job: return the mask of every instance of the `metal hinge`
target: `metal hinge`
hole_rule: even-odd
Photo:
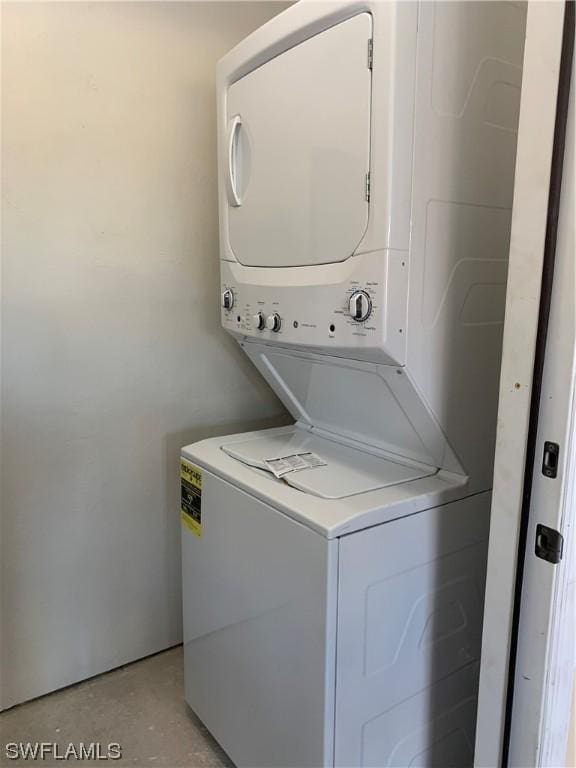
[[[557,564],[561,561],[563,553],[563,536],[556,530],[538,523],[536,529],[535,552],[537,557],[553,564]]]
[[[368,41],[367,48],[367,65],[370,70],[372,70],[373,66],[373,39],[369,39]]]
[[[370,203],[371,185],[371,175],[369,171],[366,175],[365,180],[365,200]]]

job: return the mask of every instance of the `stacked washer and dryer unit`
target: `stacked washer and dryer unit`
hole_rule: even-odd
[[[522,3],[305,2],[290,7],[238,45],[218,66],[219,197],[223,328],[233,335],[296,420],[293,426],[206,440],[182,450],[185,687],[187,701],[237,766],[463,766],[472,764],[491,485],[525,16]]]

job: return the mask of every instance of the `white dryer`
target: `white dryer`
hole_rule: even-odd
[[[222,320],[296,419],[292,427],[202,441],[181,451],[185,670],[187,701],[238,766],[464,766],[472,763],[489,508],[524,26],[524,8],[505,3],[298,2],[241,43],[220,62],[218,72],[218,126]]]

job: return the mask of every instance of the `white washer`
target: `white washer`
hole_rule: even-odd
[[[441,473],[427,474],[423,468],[407,467],[313,435],[301,428],[289,428],[209,440],[184,449],[182,456],[201,472],[201,537],[183,527],[184,624],[186,700],[238,766],[349,766],[468,765],[472,762],[490,492],[455,501],[460,485]],[[254,466],[256,457],[287,452],[312,451],[328,463],[325,467],[292,474],[304,492]]]
[[[521,3],[299,2],[244,40],[218,66],[218,151],[222,321],[296,419],[293,427],[209,440],[182,449],[183,574],[186,700],[238,766],[443,766],[472,765],[482,607],[525,14]]]

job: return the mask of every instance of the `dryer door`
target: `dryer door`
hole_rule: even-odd
[[[352,254],[365,234],[368,218],[366,176],[369,170],[371,73],[368,60],[368,43],[372,34],[371,14],[360,13],[277,56],[231,85],[227,97],[227,126],[224,170],[228,201],[229,242],[235,256],[243,265],[269,267],[312,265],[343,261]]]

